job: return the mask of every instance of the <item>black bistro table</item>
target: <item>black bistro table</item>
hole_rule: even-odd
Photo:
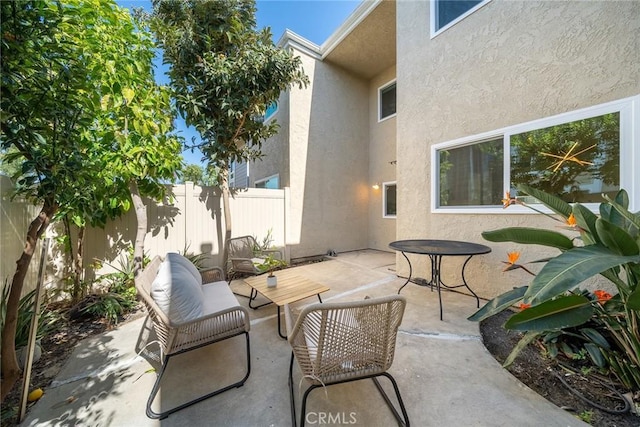
[[[466,287],[476,299],[478,309],[479,307],[479,298],[476,294],[469,286],[465,278],[465,270],[466,266],[473,256],[491,252],[491,248],[482,244],[460,241],[444,240],[422,239],[414,239],[412,240],[400,240],[389,243],[389,247],[397,251],[400,251],[409,264],[409,275],[406,282],[398,289],[398,295],[411,280],[413,271],[411,263],[406,254],[409,253],[413,254],[428,255],[431,262],[431,281],[421,286],[427,286],[436,287],[438,294],[440,310],[440,320],[443,320],[443,311],[441,293],[441,288],[452,289],[462,287]],[[446,256],[468,256],[462,267],[462,278],[463,284],[454,286],[450,286],[443,283],[441,277],[441,268],[442,258]]]

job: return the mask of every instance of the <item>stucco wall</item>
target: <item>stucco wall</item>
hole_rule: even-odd
[[[295,88],[289,92],[289,160],[291,199],[288,243],[292,258],[323,254],[332,249],[338,252],[367,248],[369,186],[368,176],[368,87],[365,82],[334,66],[317,60],[301,53],[304,69],[311,82],[308,88],[302,90]]]
[[[289,185],[288,166],[288,156],[287,158],[289,139],[289,96],[287,91],[280,96],[278,103],[278,109],[274,115],[270,120],[275,120],[278,124],[280,128],[278,133],[264,142],[261,150],[263,154],[263,158],[251,163],[249,169],[249,186],[254,188],[255,182],[279,173],[279,185],[281,189]]]
[[[533,260],[552,253],[539,248],[483,242],[481,231],[511,226],[555,226],[539,215],[514,215],[509,213],[490,215],[430,214],[430,145],[634,95],[640,93],[640,11],[637,2],[531,1],[506,1],[494,0],[448,30],[430,40],[429,2],[397,1],[397,46],[398,104],[403,109],[397,118],[397,137],[402,146],[398,151],[398,238],[444,238],[485,243],[494,248],[491,254],[472,260],[468,268],[473,288],[483,296],[490,297],[517,285],[528,283],[531,279],[520,271],[502,273],[500,261],[506,259],[506,251],[522,250],[524,260]],[[454,281],[459,274],[459,263],[446,259],[444,267],[445,281]],[[407,273],[406,262],[398,256],[399,274]],[[426,260],[420,259],[417,270],[424,272]]]
[[[369,248],[389,251],[388,243],[396,239],[396,218],[383,218],[383,189],[381,183],[385,182],[396,181],[396,164],[391,162],[396,161],[396,117],[391,117],[382,121],[378,121],[378,92],[380,87],[388,83],[396,78],[396,68],[393,66],[372,79],[369,84],[369,190],[370,194],[369,207]],[[377,182],[381,187],[377,190],[370,187]]]

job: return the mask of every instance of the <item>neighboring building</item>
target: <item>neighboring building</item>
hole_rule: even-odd
[[[640,10],[637,2],[539,1],[378,1],[364,2],[321,47],[287,31],[279,43],[299,55],[311,83],[307,89],[294,88],[281,96],[274,116],[282,128],[279,134],[263,144],[264,160],[250,164],[249,186],[290,187],[290,214],[287,241],[293,258],[366,248],[387,250],[390,241],[407,238],[441,238],[482,242],[481,232],[510,225],[553,226],[546,218],[514,207],[504,210],[500,200],[521,181],[562,193],[568,201],[597,202],[602,194],[627,189],[633,210],[640,210]],[[493,253],[470,263],[475,288],[488,297],[529,279],[499,272],[508,250],[523,250],[523,259],[533,260],[550,254],[541,249],[492,244]],[[559,179],[547,179],[556,155],[568,157],[583,150],[576,163]],[[547,136],[561,133],[566,140],[580,140],[571,153],[565,148],[554,153]],[[407,274],[405,261],[398,257],[398,272]],[[459,269],[445,270],[453,282]],[[416,260],[420,269],[426,267],[426,260]]]

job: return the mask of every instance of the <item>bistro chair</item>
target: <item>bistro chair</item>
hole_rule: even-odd
[[[293,369],[295,358],[304,378],[310,385],[303,394],[300,415],[300,425],[304,426],[306,414],[306,405],[310,392],[317,388],[348,382],[371,378],[400,425],[409,427],[409,419],[396,381],[387,371],[391,367],[395,351],[397,331],[401,322],[406,304],[405,297],[395,295],[372,299],[367,299],[354,302],[318,303],[304,307],[299,316],[295,319],[288,304],[284,306],[288,332],[288,340],[292,349],[289,371],[289,381],[292,425],[296,425],[296,408],[294,392]],[[393,386],[402,415],[401,416],[377,380],[379,376],[386,376]]]
[[[232,238],[227,241],[228,264],[227,269],[227,275],[229,283],[235,278],[240,275],[258,275],[266,272],[256,267],[265,262],[268,256],[278,260],[283,260],[284,258],[281,250],[277,249],[260,249],[254,237],[248,235],[239,237]]]

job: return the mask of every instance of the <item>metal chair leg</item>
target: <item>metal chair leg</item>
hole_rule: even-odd
[[[165,356],[160,373],[158,374],[150,395],[147,402],[146,413],[147,416],[152,419],[163,419],[176,412],[212,397],[234,388],[238,388],[244,385],[250,374],[251,367],[250,358],[250,340],[248,332],[244,332],[246,339],[246,346],[247,368],[246,373],[243,378],[239,381],[221,388],[202,396],[163,412],[157,413],[151,409],[152,404],[159,390],[161,380],[166,370],[170,358],[183,353],[183,352]]]
[[[292,426],[296,427],[296,419],[295,402],[293,382],[293,374],[294,356],[295,358],[293,351],[291,354],[289,370],[289,377],[288,382],[290,393],[290,402],[291,410]]]
[[[371,378],[396,419],[400,427],[410,427],[410,421],[396,381],[388,372],[382,373],[349,380],[341,381],[329,384],[325,384],[325,387],[332,385],[356,381],[364,379]],[[289,372],[289,381],[292,426],[297,427],[295,403],[295,396],[293,384],[293,377],[294,353],[292,352],[290,361]],[[399,404],[402,415],[399,413],[388,395],[384,390],[377,379],[378,376],[384,376],[388,378],[392,384]],[[313,384],[305,390],[303,395],[300,416],[300,427],[304,427],[306,419],[306,405],[308,397],[313,390],[323,386]]]
[[[391,382],[393,386],[402,414],[402,418],[395,407],[391,401],[389,397],[380,384],[376,377],[373,377],[372,379],[377,388],[394,415],[394,416],[398,422],[399,426],[405,427],[409,427],[410,425],[407,412],[400,393],[399,389],[395,380],[391,375],[386,372],[379,374],[388,378]]]

